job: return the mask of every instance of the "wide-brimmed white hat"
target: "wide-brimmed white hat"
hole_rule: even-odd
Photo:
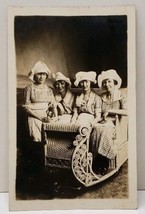
[[[41,61],[37,61],[39,62],[36,62],[31,70],[28,75],[31,80],[34,81],[34,75],[38,73],[45,73],[49,76],[51,73],[49,69],[45,63]]]
[[[54,75],[53,76],[54,84],[58,81],[62,81],[62,80],[66,82],[67,84],[71,86],[71,82],[69,78],[64,75],[60,72],[58,72]]]
[[[82,71],[78,71],[80,72],[76,73],[75,77],[76,79],[74,83],[75,86],[77,87],[81,81],[86,80],[88,80],[94,83],[98,82],[96,80],[96,72],[94,71],[87,71],[89,72]]]
[[[120,88],[122,83],[122,79],[120,77],[117,73],[116,70],[112,69],[104,71],[101,71],[103,72],[99,75],[98,76],[98,84],[99,88],[102,88],[102,84],[103,80],[108,79],[112,79],[117,81],[117,83],[116,87],[119,88]]]

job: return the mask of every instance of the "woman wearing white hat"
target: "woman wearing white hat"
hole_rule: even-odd
[[[98,76],[98,84],[99,88],[103,89],[104,91],[101,96],[102,100],[102,121],[100,124],[96,124],[92,133],[91,139],[91,143],[92,147],[91,149],[94,154],[94,158],[96,155],[96,168],[98,173],[102,174],[102,175],[107,173],[108,168],[109,164],[109,159],[111,159],[115,157],[117,152],[116,147],[114,143],[115,134],[116,134],[115,126],[113,122],[113,118],[109,117],[108,114],[111,109],[120,109],[120,110],[117,111],[122,111],[121,109],[127,109],[127,100],[125,96],[123,95],[119,89],[121,86],[122,81],[121,79],[115,70],[111,69],[110,70],[104,71]]]
[[[60,72],[57,72],[54,77],[54,86],[56,91],[55,94],[55,98],[57,106],[58,114],[58,122],[61,122],[70,123],[71,118],[73,113],[72,110],[74,102],[74,96],[72,92],[70,91],[71,83],[69,78],[64,75]]]
[[[76,74],[76,79],[74,83],[75,86],[80,86],[82,89],[82,93],[76,97],[75,105],[74,110],[74,114],[72,119],[72,123],[76,123],[80,124],[80,125],[85,123],[89,125],[92,125],[100,120],[101,112],[101,98],[93,91],[91,87],[91,83],[96,83],[96,73],[93,71],[86,72],[82,71],[81,71]]]
[[[25,104],[23,106],[28,116],[28,128],[30,140],[29,145],[31,144],[32,145],[32,149],[31,149],[33,154],[31,154],[35,160],[34,159],[33,164],[35,164],[40,163],[36,166],[44,164],[43,153],[43,142],[42,127],[42,122],[50,122],[50,118],[47,117],[48,107],[48,106],[53,105],[55,105],[55,99],[53,93],[53,92],[45,83],[46,80],[50,74],[50,71],[45,63],[39,61],[35,63],[35,64],[31,70],[28,75],[32,82],[25,88],[24,93],[24,102]]]

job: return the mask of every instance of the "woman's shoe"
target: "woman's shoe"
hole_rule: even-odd
[[[108,168],[103,168],[102,170],[101,168],[100,174],[103,175],[107,174]]]

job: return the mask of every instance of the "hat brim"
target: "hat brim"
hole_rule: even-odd
[[[79,80],[75,80],[74,84],[77,88],[78,87],[80,82],[83,81],[87,80],[95,84],[98,82],[95,80],[93,81],[89,79],[84,78],[84,79]]]

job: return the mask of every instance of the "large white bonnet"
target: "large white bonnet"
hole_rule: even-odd
[[[58,81],[61,81],[62,80],[66,82],[67,83],[69,83],[67,84],[71,86],[71,82],[70,79],[60,72],[58,72],[54,75],[53,76],[54,83]]]
[[[120,77],[117,73],[116,70],[112,69],[105,71],[101,71],[103,72],[99,75],[98,76],[98,85],[100,89],[102,86],[102,84],[103,80],[108,79],[112,79],[117,81],[117,83],[116,87],[119,88],[120,88],[122,83],[122,79]]]
[[[76,76],[76,79],[74,83],[75,86],[77,87],[81,81],[86,80],[88,80],[94,83],[98,82],[96,80],[96,72],[94,71],[87,71],[89,72],[82,71],[78,71],[80,72],[76,73],[75,78]]]
[[[38,73],[46,73],[49,77],[51,73],[49,69],[45,63],[41,61],[37,61],[39,62],[36,62],[31,70],[28,75],[31,80],[34,81],[34,75]]]

